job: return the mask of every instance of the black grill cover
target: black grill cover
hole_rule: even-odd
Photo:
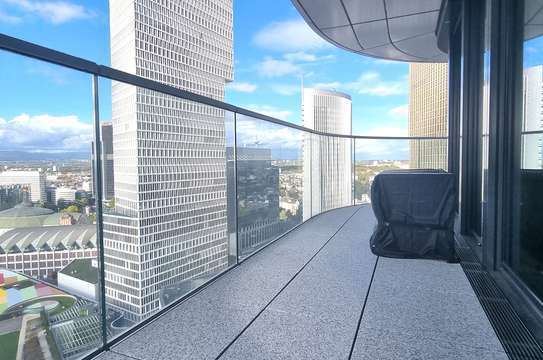
[[[381,173],[375,177],[371,190],[372,207],[378,222],[370,242],[372,253],[381,256],[403,258],[419,258],[442,259],[451,261],[455,259],[453,230],[455,214],[455,195],[454,176],[442,170],[389,170]]]

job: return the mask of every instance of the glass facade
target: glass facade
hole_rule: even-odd
[[[490,107],[490,63],[491,51],[490,47],[491,35],[491,21],[492,1],[486,0],[484,8],[484,31],[483,54],[483,72],[482,95],[481,140],[481,159],[480,163],[481,179],[481,210],[479,244],[484,241],[486,224],[485,219],[488,200],[488,171],[489,149],[489,129]]]
[[[543,300],[543,243],[541,235],[543,231],[543,226],[541,222],[543,218],[543,177],[542,154],[543,124],[543,60],[541,56],[543,49],[543,27],[541,23],[541,5],[534,1],[525,1],[524,8],[524,27],[522,51],[522,72],[515,75],[522,79],[521,93],[517,95],[522,106],[521,116],[515,119],[515,126],[521,130],[517,133],[514,143],[519,151],[514,163],[513,176],[515,180],[515,187],[511,189],[513,197],[513,212],[516,220],[510,250],[507,257],[510,266],[522,279],[534,294]]]

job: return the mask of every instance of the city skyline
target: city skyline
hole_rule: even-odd
[[[353,133],[358,133],[406,135],[407,65],[374,59],[364,59],[334,48],[321,39],[310,30],[288,0],[282,0],[272,3],[253,4],[245,1],[234,2],[234,29],[236,33],[234,55],[236,66],[233,83],[226,89],[226,101],[264,114],[300,124],[302,120],[299,106],[301,99],[300,88],[302,74],[306,85],[336,89],[350,94],[353,98]],[[73,0],[69,3],[83,6],[86,16],[52,24],[45,18],[34,15],[22,16],[21,23],[11,24],[0,21],[0,32],[48,45],[92,60],[106,65],[110,64],[109,55],[108,15],[107,1],[98,1],[91,4]],[[41,98],[30,104],[7,104],[3,107],[0,116],[7,123],[20,116],[23,108],[29,118],[26,122],[33,122],[38,115],[51,115],[53,120],[70,115],[75,115],[77,122],[72,123],[63,118],[67,123],[66,128],[89,124],[92,118],[92,108],[85,103],[85,94],[91,95],[89,85],[90,79],[53,66],[28,60],[24,62],[12,62],[8,68],[0,71],[13,90],[18,92],[21,86],[9,75],[20,69],[33,91],[45,91],[44,83],[50,83],[62,101],[71,105],[63,108]],[[292,30],[300,35],[300,40],[286,48],[278,45],[278,36]],[[51,44],[44,38],[36,38],[37,33],[31,29],[44,28],[44,23],[48,24],[47,28],[48,38],[58,37],[62,42]],[[0,4],[0,10],[18,17],[23,10],[13,5]],[[79,46],[74,39],[79,36],[100,40],[91,42],[88,48]],[[100,98],[110,98],[107,81],[100,81]],[[103,118],[110,118],[110,107],[105,103],[100,105]],[[84,127],[77,131],[91,134],[91,127]],[[270,67],[282,70],[271,71]],[[15,144],[9,144],[11,151]]]

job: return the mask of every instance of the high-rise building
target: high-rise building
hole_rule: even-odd
[[[25,190],[23,186],[19,184],[12,185],[0,185],[0,211],[11,208],[22,201],[23,197],[23,193]]]
[[[409,136],[434,137],[446,137],[448,133],[448,65],[444,63],[411,63],[409,69],[409,115],[408,120]],[[447,140],[411,140],[410,145],[410,168],[426,168],[447,169]]]
[[[309,219],[314,214],[331,209],[352,204],[351,143],[349,139],[345,139],[329,137],[319,137],[308,135],[304,138],[303,158],[304,175],[303,190],[303,220]],[[312,88],[304,88],[302,96],[302,110],[303,126],[319,131],[338,134],[352,135],[352,102],[350,96],[341,92]]]
[[[123,309],[126,317],[136,322],[158,311],[160,289],[179,282],[219,271],[228,265],[227,213],[226,198],[225,114],[222,110],[114,81],[112,85],[112,110],[115,205],[104,215],[106,297],[108,304]],[[220,100],[224,100],[225,84],[233,79],[233,0],[208,0],[204,1],[182,0],[161,1],[155,0],[110,0],[111,63],[113,67],[173,86]]]
[[[526,132],[543,130],[543,65],[536,66],[524,69],[523,94],[523,124],[522,131]],[[523,168],[528,169],[543,169],[542,157],[543,135],[539,134],[527,134],[523,136]]]
[[[101,158],[102,171],[103,199],[112,199],[114,196],[114,177],[113,154],[113,129],[112,122],[101,122],[101,152],[102,160]],[[94,159],[94,143],[92,149],[92,159]],[[93,194],[96,197],[94,186],[91,186]],[[92,170],[94,175],[94,161],[92,161]]]
[[[30,200],[35,203],[40,202],[46,202],[47,198],[45,189],[46,177],[45,173],[41,171],[15,170],[7,170],[9,171],[0,172],[0,186],[22,185],[30,194]]]

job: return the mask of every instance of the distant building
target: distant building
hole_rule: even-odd
[[[0,185],[0,211],[11,208],[23,200],[23,193],[25,190],[23,185],[17,184],[11,184],[9,185]]]
[[[62,200],[69,202],[75,201],[76,197],[76,191],[75,189],[67,188],[56,188],[56,195],[55,195],[57,203]]]
[[[96,258],[97,254],[96,243],[96,225],[88,225],[88,219],[84,215],[77,213],[57,213],[45,208],[33,207],[31,203],[27,202],[7,210],[0,211],[0,267],[21,272],[34,277],[42,277],[50,276],[76,258]],[[73,226],[67,226],[69,222]]]
[[[57,204],[56,192],[57,188],[54,186],[47,186],[46,189],[46,204],[50,205],[51,206],[56,206]]]
[[[85,258],[73,259],[69,264],[59,271],[57,277],[58,287],[72,294],[83,297],[87,299],[94,300],[98,300],[98,281],[99,277],[97,259]]]
[[[536,66],[524,69],[523,94],[524,107],[523,108],[523,126],[522,131],[526,132],[531,131],[538,131],[543,130],[543,65]],[[528,169],[543,169],[543,134],[531,134],[529,135],[523,135],[523,168]]]
[[[70,214],[68,213],[62,213],[59,219],[59,224],[65,226],[74,225],[76,222],[75,218]]]
[[[351,142],[347,139],[340,139],[329,137],[318,138],[307,136],[304,142],[303,155],[304,162],[303,203],[303,219],[305,220],[311,217],[313,213],[317,213],[331,209],[352,204]],[[352,135],[352,103],[349,95],[335,91],[308,88],[304,88],[302,98],[302,108],[303,126],[319,131],[339,134]]]
[[[444,63],[411,63],[409,69],[409,113],[408,120],[409,136],[434,137],[446,137],[448,133],[448,65]],[[447,169],[447,140],[411,140],[410,145],[410,168],[424,168]]]
[[[46,193],[45,189],[46,177],[45,173],[41,171],[13,170],[7,170],[9,171],[0,172],[0,186],[7,185],[22,185],[26,187],[30,194],[31,201],[35,203],[40,202],[46,202]]]
[[[101,122],[101,155],[103,195],[103,199],[107,200],[114,198],[114,164],[113,155],[114,157],[113,148],[113,129],[112,122]],[[84,190],[92,190],[93,195],[96,196],[95,192],[96,190],[93,184],[84,185]],[[94,161],[91,161],[92,170],[92,174],[94,174]],[[94,143],[92,149],[92,160],[94,160]]]

